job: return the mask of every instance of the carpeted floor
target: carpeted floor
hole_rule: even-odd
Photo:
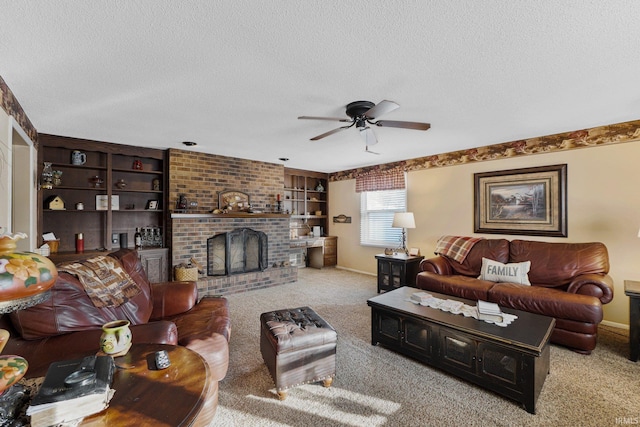
[[[551,349],[551,369],[537,403],[537,415],[529,414],[516,402],[482,389],[455,377],[370,343],[370,310],[365,301],[376,294],[376,277],[331,268],[321,270],[301,269],[298,282],[290,284],[228,296],[231,309],[232,329],[229,372],[220,385],[219,407],[212,426],[530,426],[610,426],[640,423],[640,364],[628,361],[628,331],[601,325],[598,346],[590,356],[584,356],[555,345]],[[337,374],[332,387],[326,389],[319,383],[292,388],[286,401],[278,401],[271,377],[262,360],[259,345],[259,316],[261,312],[309,305],[338,331]]]

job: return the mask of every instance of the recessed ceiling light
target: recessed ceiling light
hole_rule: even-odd
[[[290,158],[281,157],[278,159],[284,162],[288,161],[289,159]]]
[[[186,146],[190,146],[188,147],[195,146],[198,144],[196,142],[188,141],[184,141],[181,143],[185,145]]]

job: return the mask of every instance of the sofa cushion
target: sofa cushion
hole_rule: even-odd
[[[479,279],[494,282],[506,282],[515,283],[523,285],[531,285],[527,275],[530,269],[530,261],[506,264],[483,257],[481,273],[478,278]]]
[[[602,304],[598,298],[591,296],[569,293],[559,290],[534,286],[527,286],[510,283],[497,283],[488,290],[487,300],[495,303],[502,307],[506,307],[529,312],[553,317],[557,319],[565,319],[596,324],[602,321],[603,317]]]
[[[561,287],[568,284],[579,275],[592,273],[601,274],[607,274],[609,270],[608,252],[605,245],[601,243],[560,243],[538,242],[522,240],[513,240],[510,244],[510,257],[508,262],[514,262],[531,261],[531,268],[529,272],[529,281],[535,285],[549,287]]]
[[[488,291],[494,284],[493,282],[481,280],[474,277],[462,276],[445,276],[431,272],[423,271],[416,276],[416,286],[421,289],[468,299],[473,300],[487,300]]]
[[[505,239],[484,239],[475,243],[473,247],[466,256],[465,260],[461,263],[449,258],[448,258],[455,275],[456,274],[476,277],[481,273],[482,259],[484,257],[504,263],[509,262],[509,241]]]
[[[10,317],[13,325],[23,339],[38,339],[71,332],[92,329],[100,329],[104,323],[114,320],[125,319],[130,321],[132,325],[147,323],[153,310],[150,286],[136,252],[131,250],[121,250],[116,253],[109,255],[120,260],[124,268],[134,281],[139,285],[141,292],[137,295],[118,307],[108,307],[98,308],[92,303],[83,286],[76,277],[68,273],[60,272],[55,284],[51,289],[51,297],[41,304],[11,313]]]

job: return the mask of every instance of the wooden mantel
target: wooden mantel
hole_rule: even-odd
[[[210,218],[217,218],[221,219],[228,218],[289,218],[291,214],[269,213],[256,213],[237,212],[233,213],[214,214],[212,213],[208,214],[204,214],[172,213],[171,216],[172,219],[187,219]]]

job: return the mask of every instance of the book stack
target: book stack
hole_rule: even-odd
[[[497,304],[479,300],[477,304],[478,319],[480,320],[493,322],[496,323],[502,323],[504,319],[500,308]]]
[[[27,409],[26,414],[31,416],[31,427],[41,427],[55,425],[72,421],[100,412],[108,407],[109,402],[114,392],[111,387],[115,366],[113,360],[110,356],[90,356],[83,359],[57,362],[52,363],[38,392]]]

